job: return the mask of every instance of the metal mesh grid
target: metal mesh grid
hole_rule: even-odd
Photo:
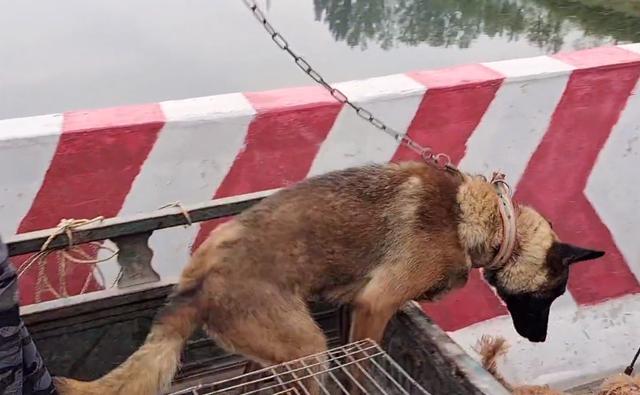
[[[216,394],[233,395],[267,394],[272,395],[324,395],[360,393],[369,394],[382,394],[429,395],[429,393],[413,379],[377,344],[369,340],[364,340],[331,349],[323,353],[311,355],[300,359],[247,373],[227,379],[192,387],[171,393],[170,395],[212,395]]]

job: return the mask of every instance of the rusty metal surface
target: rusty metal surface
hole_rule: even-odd
[[[384,349],[417,381],[423,385],[426,390],[435,395],[443,394],[478,395],[482,394],[493,395],[509,395],[508,391],[490,374],[477,362],[468,355],[441,329],[429,319],[415,303],[410,302],[400,311],[396,315],[390,323],[385,333],[383,344]]]

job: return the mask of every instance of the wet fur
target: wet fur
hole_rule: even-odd
[[[214,230],[194,254],[183,272],[174,297],[155,323],[145,344],[119,367],[102,378],[88,383],[67,379],[58,379],[61,394],[154,394],[167,388],[176,369],[181,347],[194,329],[203,323],[212,338],[228,351],[242,354],[263,365],[272,365],[326,350],[326,339],[308,311],[307,301],[321,298],[354,306],[350,340],[370,339],[380,342],[389,319],[408,300],[432,300],[453,289],[464,285],[472,266],[483,266],[493,258],[501,241],[502,227],[494,188],[482,178],[441,171],[422,163],[409,162],[400,164],[372,165],[337,171],[308,179],[273,195]],[[547,253],[557,238],[544,218],[529,208],[520,206],[518,218],[518,242],[513,260],[503,267],[492,269],[489,278],[493,285],[510,294],[526,291],[540,291],[555,283],[556,270],[548,268]]]

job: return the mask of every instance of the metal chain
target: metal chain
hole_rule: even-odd
[[[639,347],[636,353],[629,366],[625,369],[624,373],[629,376],[633,373],[634,367],[637,361],[640,356],[640,349]]]
[[[303,57],[296,54],[291,48],[288,42],[269,22],[254,0],[242,0],[245,4],[252,12],[254,16],[263,26],[274,42],[278,47],[286,52],[293,58],[296,65],[311,78],[326,89],[338,102],[345,104],[352,108],[358,116],[368,122],[376,128],[388,134],[401,144],[404,145],[416,153],[426,162],[442,169],[457,171],[456,167],[453,165],[449,156],[443,153],[434,154],[431,148],[423,146],[408,136],[393,129],[376,117],[369,111],[353,102],[342,92],[338,89],[331,86]]]

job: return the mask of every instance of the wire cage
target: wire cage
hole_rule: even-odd
[[[269,395],[311,395],[320,394],[325,395],[358,393],[363,394],[381,394],[430,395],[427,391],[404,371],[379,345],[369,339],[332,348],[325,352],[308,356],[300,359],[246,373],[230,378],[209,383],[204,383],[175,392],[169,395],[222,395],[248,395],[252,394]]]

